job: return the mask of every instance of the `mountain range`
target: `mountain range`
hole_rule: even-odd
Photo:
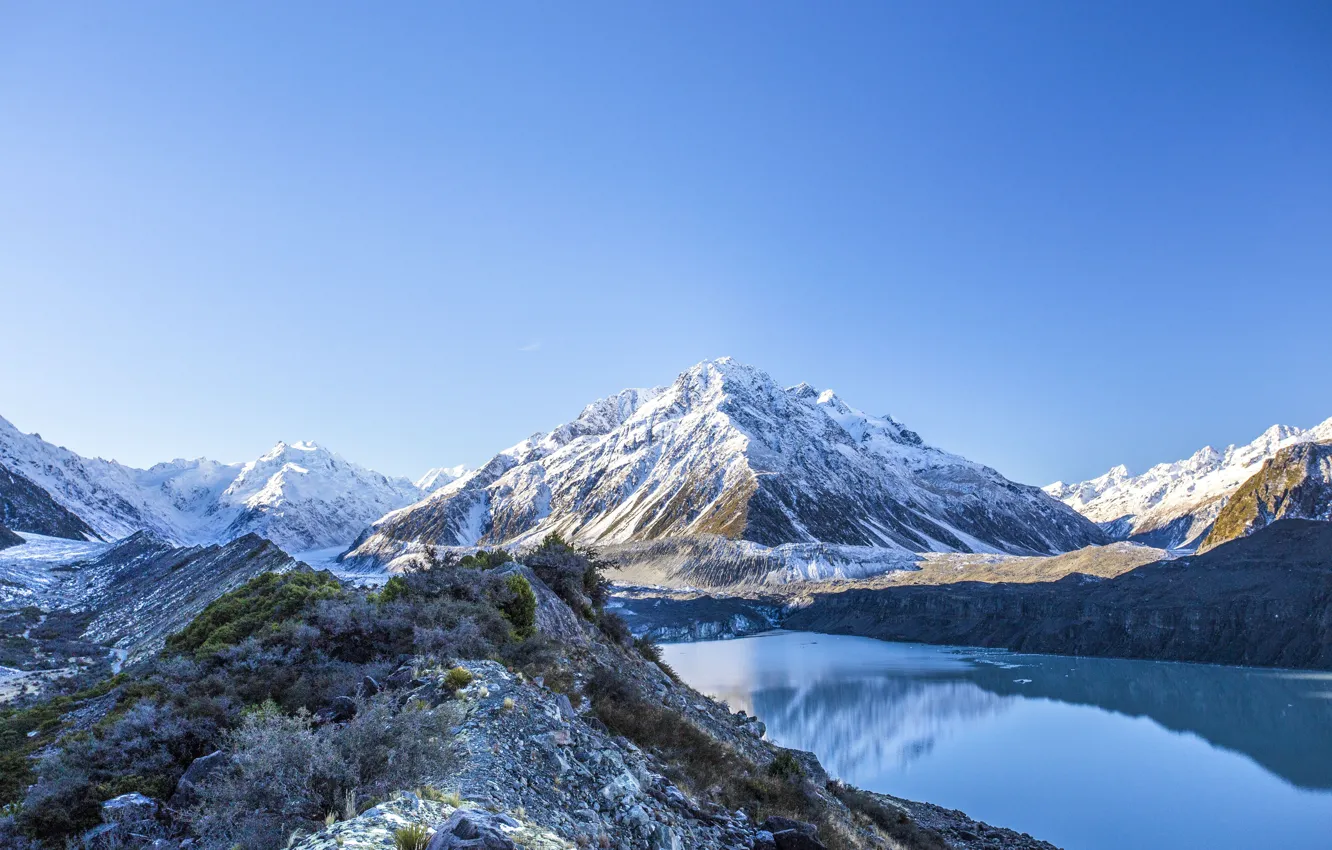
[[[145,530],[168,542],[186,545],[223,542],[255,532],[291,552],[345,545],[375,518],[420,499],[427,492],[405,479],[391,478],[349,462],[313,442],[279,443],[262,457],[246,463],[222,463],[207,459],[179,459],[140,469],[99,458],[87,458],[43,440],[38,434],[25,434],[0,417],[0,516],[11,529],[61,537],[112,540]]]
[[[521,545],[552,532],[582,542],[605,544],[721,537],[759,548],[827,544],[893,552],[946,551],[1051,554],[1109,540],[1101,529],[1037,488],[1011,482],[992,469],[935,448],[890,416],[874,417],[849,406],[830,390],[821,392],[805,384],[784,388],[759,369],[723,358],[698,363],[665,387],[626,390],[588,405],[576,419],[547,433],[535,434],[418,502],[379,519],[345,557],[351,564],[382,566],[427,546]]]
[[[1114,539],[1126,539],[1161,548],[1194,548],[1205,538],[1230,497],[1282,449],[1292,445],[1332,441],[1332,417],[1309,430],[1276,424],[1251,442],[1241,446],[1231,445],[1220,451],[1207,445],[1184,460],[1159,464],[1138,475],[1131,475],[1123,464],[1113,468],[1100,477],[1074,484],[1056,482],[1045,487],[1045,491],[1099,524]]]
[[[524,546],[550,533],[619,553],[651,574],[698,586],[859,576],[912,566],[914,553],[942,551],[1044,556],[1123,539],[1163,548],[1195,548],[1208,535],[1233,494],[1284,448],[1332,440],[1332,419],[1308,430],[1275,425],[1248,445],[1204,450],[1133,477],[1122,465],[1091,481],[1038,488],[1014,483],[992,469],[935,447],[889,415],[873,416],[805,383],[783,387],[760,369],[725,358],[700,362],[663,387],[625,390],[587,405],[574,420],[502,451],[478,468],[437,466],[414,482],[365,469],[312,442],[279,443],[259,459],[243,463],[178,459],[143,469],[77,454],[0,420],[0,528],[66,538],[113,541],[143,530],[172,545],[221,544],[253,532],[292,552],[339,548],[347,568],[381,569],[430,547]],[[1282,504],[1280,516],[1316,518],[1320,498],[1274,498],[1270,483],[1263,505]],[[1236,522],[1245,535],[1273,510],[1252,501],[1250,513]],[[1321,488],[1319,475],[1306,476],[1305,490]]]

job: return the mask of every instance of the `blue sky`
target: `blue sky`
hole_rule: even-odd
[[[383,472],[416,475],[429,466],[473,461],[574,416],[585,402],[625,387],[663,383],[699,359],[730,354],[793,384],[805,380],[873,413],[891,413],[931,441],[1031,483],[1088,477],[1122,461],[1137,469],[1213,444],[1248,440],[1274,421],[1307,426],[1332,415],[1327,369],[1332,252],[1332,8],[1327,3],[937,3],[243,3],[0,4],[0,416],[76,450],[142,465],[176,456],[251,459],[277,440],[314,439]]]

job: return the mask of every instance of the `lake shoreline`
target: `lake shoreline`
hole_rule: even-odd
[[[1026,833],[1068,848],[1166,850],[1187,846],[1247,850],[1243,834],[1273,836],[1272,846],[1319,846],[1309,837],[1332,831],[1332,702],[1322,696],[1328,677],[1286,670],[1019,653],[986,648],[899,643],[854,636],[779,630],[737,639],[664,645],[665,658],[692,687],[762,720],[770,741],[814,753],[830,775],[905,808],[914,821],[978,848],[1000,839],[986,823],[1010,824],[1014,841]]]

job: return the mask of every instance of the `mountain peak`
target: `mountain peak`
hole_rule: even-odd
[[[347,557],[387,562],[424,541],[444,545],[518,545],[552,531],[576,540],[609,544],[718,534],[762,546],[829,544],[904,551],[996,551],[1049,553],[1104,540],[1097,528],[1035,488],[1013,484],[993,470],[929,446],[893,420],[863,414],[829,391],[821,393],[804,383],[785,390],[762,370],[727,357],[695,363],[662,390],[626,390],[588,405],[574,421],[520,443],[421,502],[383,518]]]
[[[1228,446],[1223,452],[1206,445],[1185,459],[1156,465],[1138,476],[1130,476],[1121,464],[1097,479],[1046,490],[1116,535],[1155,546],[1174,548],[1195,546],[1211,529],[1212,524],[1233,493],[1261,468],[1261,464],[1286,446],[1332,438],[1332,418],[1308,431],[1286,425],[1274,424],[1248,444]]]

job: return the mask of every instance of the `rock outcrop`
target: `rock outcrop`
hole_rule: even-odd
[[[1220,512],[1210,532],[1197,550],[1201,553],[1234,539],[1251,534],[1280,519],[1290,518],[1326,521],[1332,520],[1332,443],[1302,443],[1280,450],[1237,490]]]
[[[785,616],[784,627],[904,641],[998,647],[1031,652],[1125,657],[1240,665],[1332,669],[1332,523],[1286,519],[1196,556],[1154,562],[1108,580],[1076,574],[1055,582],[1016,584],[963,583],[815,592]]]

